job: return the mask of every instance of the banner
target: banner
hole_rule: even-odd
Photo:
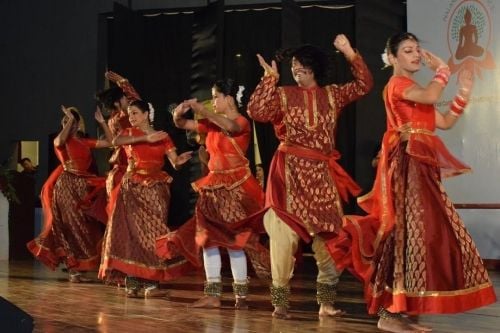
[[[437,130],[437,134],[443,139],[449,149],[461,160],[472,167],[472,173],[445,180],[446,190],[455,203],[500,203],[500,71],[500,47],[497,41],[500,36],[500,2],[492,0],[407,0],[408,31],[414,33],[420,40],[421,47],[429,50],[445,60],[450,67],[452,74],[448,85],[436,106],[443,113],[447,112],[449,103],[457,91],[457,74],[462,70],[466,69],[473,72],[475,83],[471,100],[464,114],[454,127],[446,131]],[[427,84],[434,74],[424,67],[415,77],[420,84]]]

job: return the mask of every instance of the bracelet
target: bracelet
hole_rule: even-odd
[[[124,83],[128,81],[126,78],[124,78],[119,80],[118,79],[117,83],[119,86]]]
[[[447,85],[451,73],[448,67],[449,66],[441,66],[436,69],[436,71],[435,75],[432,80],[433,81],[434,81],[441,85],[443,87],[445,87]]]
[[[466,106],[467,106],[468,101],[462,96],[458,94],[454,97],[454,98],[450,106],[450,110],[449,111],[452,116],[458,117],[462,115]]]
[[[269,76],[277,78],[278,76],[278,74],[273,71],[271,71],[265,70],[264,75],[264,77],[268,77]]]

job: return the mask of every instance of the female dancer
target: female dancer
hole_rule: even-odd
[[[118,136],[123,129],[130,127],[130,123],[128,117],[127,108],[130,103],[136,100],[140,100],[140,96],[128,80],[119,74],[111,71],[107,71],[104,76],[110,81],[115,83],[118,87],[113,87],[105,90],[97,94],[97,99],[101,102],[104,107],[110,114],[108,121],[109,127],[114,138]],[[109,161],[112,167],[107,176],[106,185],[108,195],[115,186],[119,184],[126,171],[128,163],[126,154],[122,146],[115,146]]]
[[[220,300],[222,291],[220,247],[226,248],[229,254],[233,280],[233,289],[236,301],[235,308],[240,309],[247,308],[246,301],[248,290],[246,253],[250,258],[257,274],[261,276],[269,273],[269,259],[267,250],[258,243],[258,233],[264,231],[261,223],[245,220],[248,216],[262,209],[264,202],[264,196],[261,188],[249,169],[249,163],[245,156],[251,137],[251,128],[248,120],[239,113],[236,104],[236,94],[238,89],[233,80],[228,79],[215,82],[212,90],[212,97],[215,113],[209,111],[200,103],[193,99],[181,103],[174,112],[174,121],[177,127],[202,133],[207,133],[206,140],[207,150],[210,156],[208,164],[209,174],[193,183],[193,187],[199,194],[194,217],[178,230],[158,240],[158,255],[165,257],[170,257],[169,249],[175,248],[183,255],[199,266],[199,251],[202,247],[206,281],[204,290],[205,296],[194,303],[192,307],[218,308],[222,305]],[[197,121],[189,120],[181,116],[191,108],[204,119]]]
[[[166,263],[155,255],[155,239],[168,232],[167,220],[170,198],[170,184],[173,178],[162,170],[165,154],[176,169],[191,159],[191,151],[177,155],[174,144],[166,132],[156,131],[150,126],[149,117],[150,110],[148,103],[137,99],[128,106],[129,121],[132,127],[123,130],[120,135],[113,140],[113,145],[124,146],[128,159],[128,168],[119,185],[112,189],[108,205],[111,215],[109,219],[105,235],[99,277],[108,281],[125,279],[127,297],[165,297],[165,292],[159,289],[159,282],[169,280],[191,268],[187,261],[175,258]]]
[[[384,331],[397,332],[431,331],[430,328],[416,324],[400,314],[456,313],[469,310],[495,302],[495,294],[490,280],[474,244],[441,184],[441,176],[450,176],[469,171],[468,167],[453,157],[434,133],[436,128],[450,129],[461,116],[469,100],[473,83],[471,73],[464,70],[458,76],[458,90],[447,113],[441,114],[434,107],[448,81],[450,71],[442,60],[428,51],[420,49],[418,40],[412,33],[402,33],[389,38],[386,48],[386,59],[395,71],[384,91],[384,96],[387,118],[387,130],[383,139],[375,184],[371,192],[357,201],[370,214],[364,217],[346,216],[344,230],[344,242],[331,247],[330,251],[339,266],[354,266],[354,272],[365,282],[365,295],[369,313],[379,313],[378,327]],[[435,74],[433,80],[423,88],[413,80],[413,74],[420,69],[422,59]]]
[[[86,208],[90,208],[93,197],[97,190],[104,187],[104,180],[88,172],[92,160],[91,149],[111,146],[112,135],[100,111],[96,111],[95,118],[103,128],[107,140],[86,139],[79,136],[79,129],[81,122],[81,117],[76,108],[61,106],[64,116],[62,120],[62,129],[54,140],[55,153],[61,164],[50,176],[44,185],[41,193],[43,210],[45,221],[44,229],[38,237],[27,244],[28,248],[34,256],[51,269],[55,269],[63,261],[70,272],[70,282],[83,282],[87,280],[79,273],[97,268],[99,262],[103,229],[101,224],[95,219],[86,214]]]

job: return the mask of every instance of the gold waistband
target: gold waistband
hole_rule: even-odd
[[[413,128],[412,129],[411,124],[404,124],[397,129],[398,132],[400,132],[402,142],[403,141],[407,141],[409,138],[411,134],[421,134],[426,135],[435,136],[435,133],[433,131],[423,128]]]
[[[144,175],[154,174],[162,171],[162,169],[158,168],[134,168],[129,165],[127,168],[127,172],[131,172]]]
[[[224,174],[233,173],[241,170],[248,169],[249,171],[249,167],[248,164],[242,166],[230,169],[220,170],[210,170],[210,173],[219,174]]]

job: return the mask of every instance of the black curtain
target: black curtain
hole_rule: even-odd
[[[281,42],[281,12],[277,9],[229,11],[224,14],[224,72],[224,76],[232,78],[245,87],[243,102],[244,110],[249,97],[262,76],[263,72],[255,56],[259,52],[264,58],[270,61],[273,57],[276,50],[280,48]],[[257,134],[261,158],[266,178],[271,159],[278,144],[272,126],[268,123],[263,124],[255,122],[255,129]],[[250,161],[254,161],[253,143],[249,148],[247,155]]]

